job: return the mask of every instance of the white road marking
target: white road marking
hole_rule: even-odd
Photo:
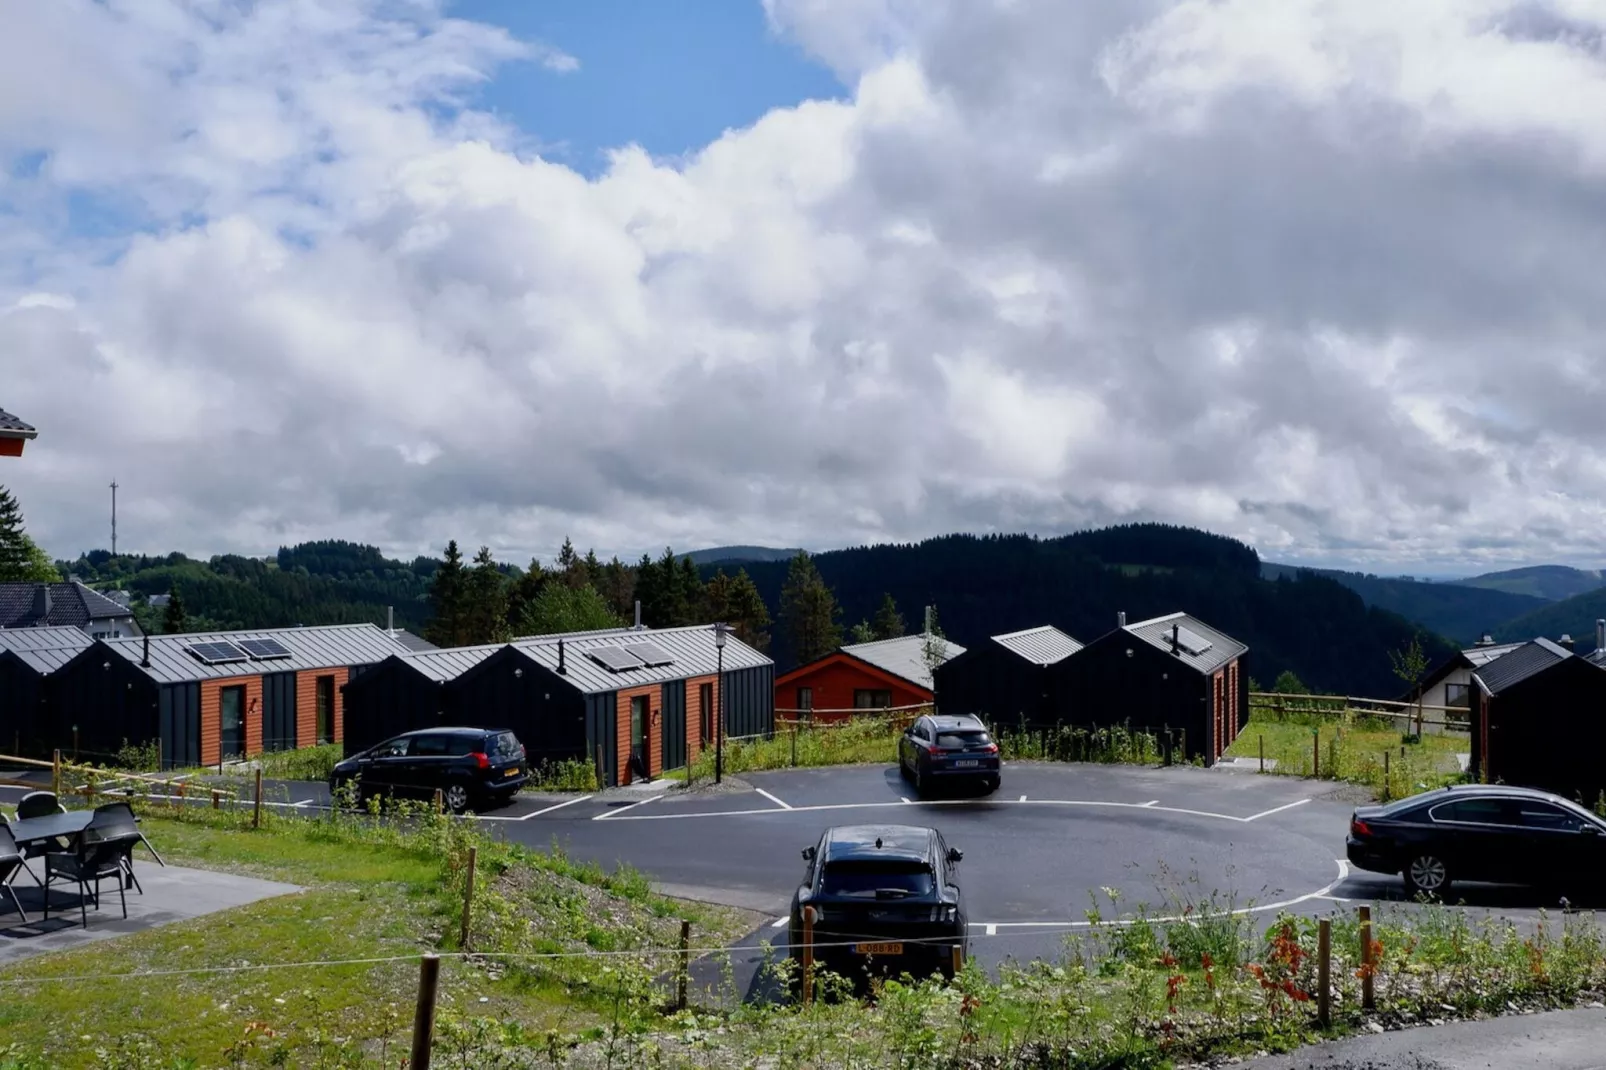
[[[1246,818],[1240,819],[1246,822],[1249,822],[1303,805],[1311,801],[1311,798],[1306,798],[1258,813]]]
[[[656,813],[649,815],[626,815],[625,811],[643,804],[636,804],[598,818],[612,820],[664,820],[809,813],[847,810],[895,808],[905,806],[930,807],[957,806],[975,806],[978,800],[968,798],[954,799],[927,799],[913,800],[901,796],[898,802],[847,803],[794,806],[789,809],[769,808],[735,810]],[[1252,818],[1183,808],[1098,800],[1032,800],[1024,804],[1004,802],[998,805],[1019,805],[1053,807],[1100,807],[1134,809],[1198,816],[1244,824]]]
[[[755,787],[755,791],[784,809],[793,809],[792,806],[764,789]]]
[[[1331,891],[1348,876],[1348,863],[1338,859],[1339,878],[1323,888],[1283,901],[1240,908],[1229,911],[1143,918],[1136,917],[1111,919],[1096,923],[1086,920],[1059,922],[1008,922],[972,923],[972,927],[982,926],[987,936],[995,935],[998,929],[1070,929],[1089,928],[1099,925],[1128,926],[1141,921],[1153,924],[1177,923],[1207,919],[1239,916],[1280,911],[1309,901],[1332,899]]]
[[[788,917],[781,917],[771,924],[771,929],[780,929],[786,927],[789,921]]]
[[[1024,794],[1019,797],[1018,802],[1023,803],[1027,801],[1028,796]]]
[[[1158,805],[1160,800],[1151,800],[1141,805],[1145,808],[1152,808]]]
[[[638,802],[630,804],[615,811],[601,813],[595,816],[592,820],[598,821],[608,819],[614,819],[632,810],[663,798],[663,795],[653,795]],[[775,812],[773,811],[757,811],[761,812]],[[661,815],[665,816],[678,816],[676,815]]]
[[[911,799],[907,797],[900,797],[900,804],[911,804]],[[883,805],[881,804],[872,804],[875,805]],[[813,809],[811,808],[804,808],[807,809]]]
[[[562,802],[514,819],[521,821],[527,820],[588,800],[594,796],[588,794]]]

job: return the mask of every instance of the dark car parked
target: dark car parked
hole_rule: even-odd
[[[845,975],[862,975],[867,969],[894,973],[928,974],[937,971],[952,977],[955,947],[968,953],[968,920],[954,871],[963,854],[948,847],[936,829],[899,825],[866,825],[828,828],[817,844],[802,851],[808,867],[803,882],[793,895],[788,938],[793,959],[801,962],[805,906],[814,908],[813,940],[815,962]]]
[[[979,785],[989,792],[997,790],[1001,782],[1001,761],[998,745],[992,740],[984,723],[973,715],[927,715],[916,719],[901,737],[899,744],[900,775],[912,781],[917,791],[922,791],[936,783],[964,782]]]
[[[1444,897],[1455,880],[1536,886],[1565,892],[1575,884],[1592,886],[1606,869],[1606,822],[1576,804],[1546,792],[1519,787],[1468,785],[1435,790],[1385,805],[1359,807],[1353,812],[1346,852],[1351,865],[1369,871],[1403,875],[1408,892]]]
[[[525,749],[512,731],[497,729],[450,727],[414,731],[399,735],[337,763],[329,781],[333,792],[354,781],[359,799],[374,794],[431,798],[439,788],[446,806],[455,813],[508,802],[528,778]]]

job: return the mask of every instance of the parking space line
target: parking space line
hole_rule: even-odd
[[[615,819],[630,811],[658,800],[664,795],[652,795],[638,802],[627,805],[615,811],[606,811],[593,817],[592,820],[597,821],[608,819]],[[678,815],[657,815],[655,816],[673,817]],[[774,812],[772,811],[756,811],[760,812]]]
[[[590,793],[579,797],[562,802],[514,819],[521,821],[528,820],[587,800],[593,797]]]
[[[907,797],[900,796],[900,804],[911,804],[911,799]]]
[[[1157,806],[1160,800],[1151,800],[1141,805],[1145,808],[1151,808]]]
[[[1028,796],[1024,794],[1019,797],[1018,802],[1023,803],[1027,802]]]
[[[997,924],[987,924],[985,927],[985,933],[989,936],[995,936],[997,933]]]
[[[1258,813],[1246,818],[1240,819],[1246,822],[1251,822],[1261,818],[1301,806],[1311,801],[1309,797],[1268,810]]]
[[[787,917],[781,917],[771,924],[771,929],[780,929],[786,926],[789,920]]]
[[[793,809],[793,807],[779,798],[762,788],[755,787],[755,791],[784,809]]]
[[[928,800],[900,797],[898,802],[847,803],[794,806],[788,809],[766,808],[719,811],[705,811],[658,813],[647,815],[626,814],[627,811],[644,804],[638,802],[613,813],[601,815],[594,820],[666,820],[809,813],[848,810],[894,808],[906,806],[922,807],[967,806],[986,805],[988,801],[969,798]],[[1143,809],[1155,812],[1182,814],[1240,823],[1251,820],[1240,816],[1184,808],[1100,800],[1032,800],[1024,804],[1005,801],[993,803],[1000,806],[1023,805],[1037,807],[1100,807],[1122,809]]]

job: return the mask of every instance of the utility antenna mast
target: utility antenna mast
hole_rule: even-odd
[[[112,509],[111,516],[111,552],[114,557],[117,552],[117,529],[116,506],[116,496],[119,485],[114,479],[110,485]]]

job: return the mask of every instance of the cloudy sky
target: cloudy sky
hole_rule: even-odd
[[[123,548],[258,553],[305,538],[346,537],[410,555],[455,538],[513,559],[550,556],[566,534],[605,553],[741,542],[828,547],[965,530],[1054,532],[1128,519],[1188,523],[1245,538],[1271,559],[1446,572],[1529,561],[1606,566],[1606,0],[715,0],[695,6],[602,0],[0,0],[0,404],[42,429],[24,458],[2,468],[40,542],[60,557],[107,543],[108,482],[118,479]]]

